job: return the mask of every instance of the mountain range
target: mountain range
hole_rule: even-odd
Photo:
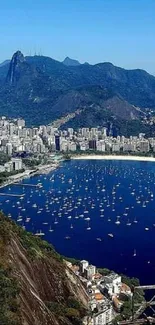
[[[130,132],[130,128],[134,128],[137,133],[138,130],[137,126],[144,127],[141,123],[141,117],[145,115],[146,108],[155,109],[155,77],[143,70],[138,69],[134,70],[126,70],[107,62],[93,65],[87,64],[80,64],[78,61],[67,58],[62,62],[57,61],[51,58],[43,56],[25,56],[18,50],[13,56],[10,62],[0,65],[0,114],[12,117],[23,117],[29,126],[50,123],[54,120],[80,109],[80,114],[76,115],[71,121],[67,122],[67,126],[81,127],[86,125],[90,127],[103,126],[112,123],[120,133],[125,132]]]

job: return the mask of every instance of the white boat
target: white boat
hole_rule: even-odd
[[[109,233],[108,236],[112,238],[115,236],[111,233]]]
[[[40,231],[35,233],[35,236],[44,236],[46,234],[44,233],[40,230]]]
[[[134,253],[133,256],[135,257],[137,255],[136,250],[137,249],[134,249]]]
[[[115,220],[115,224],[119,225],[120,223],[119,217],[120,218],[118,215],[116,222]]]
[[[22,216],[20,216],[17,218],[17,222],[21,222],[23,220]]]
[[[28,223],[31,219],[32,218],[27,217],[25,221],[26,222]]]
[[[37,204],[36,203],[32,205],[33,208],[37,208]]]

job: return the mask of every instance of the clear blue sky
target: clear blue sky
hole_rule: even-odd
[[[14,52],[19,48],[25,55],[32,54],[36,51],[61,61],[67,56],[77,59],[81,62],[87,61],[92,64],[100,62],[108,61],[125,68],[141,68],[145,69],[151,73],[155,74],[155,0],[6,0],[1,2],[0,13],[0,28],[1,34],[0,61],[11,57]]]

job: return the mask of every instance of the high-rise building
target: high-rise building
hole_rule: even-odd
[[[59,135],[55,135],[55,142],[56,150],[59,151],[60,151],[60,136]]]
[[[89,149],[97,150],[96,149],[96,140],[90,140],[89,143]]]
[[[6,147],[6,151],[9,156],[13,155],[12,154],[13,148],[12,147],[12,143],[7,143]]]

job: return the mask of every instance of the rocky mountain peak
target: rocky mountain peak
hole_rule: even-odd
[[[21,51],[18,50],[18,51],[13,54],[10,64],[7,76],[7,83],[8,81],[11,85],[14,84],[17,79],[18,79],[19,75],[19,70],[20,66],[24,61],[25,63],[25,59],[24,56],[21,52]]]
[[[80,64],[80,62],[78,60],[72,59],[68,57],[66,57],[62,63],[67,66],[79,66]]]

